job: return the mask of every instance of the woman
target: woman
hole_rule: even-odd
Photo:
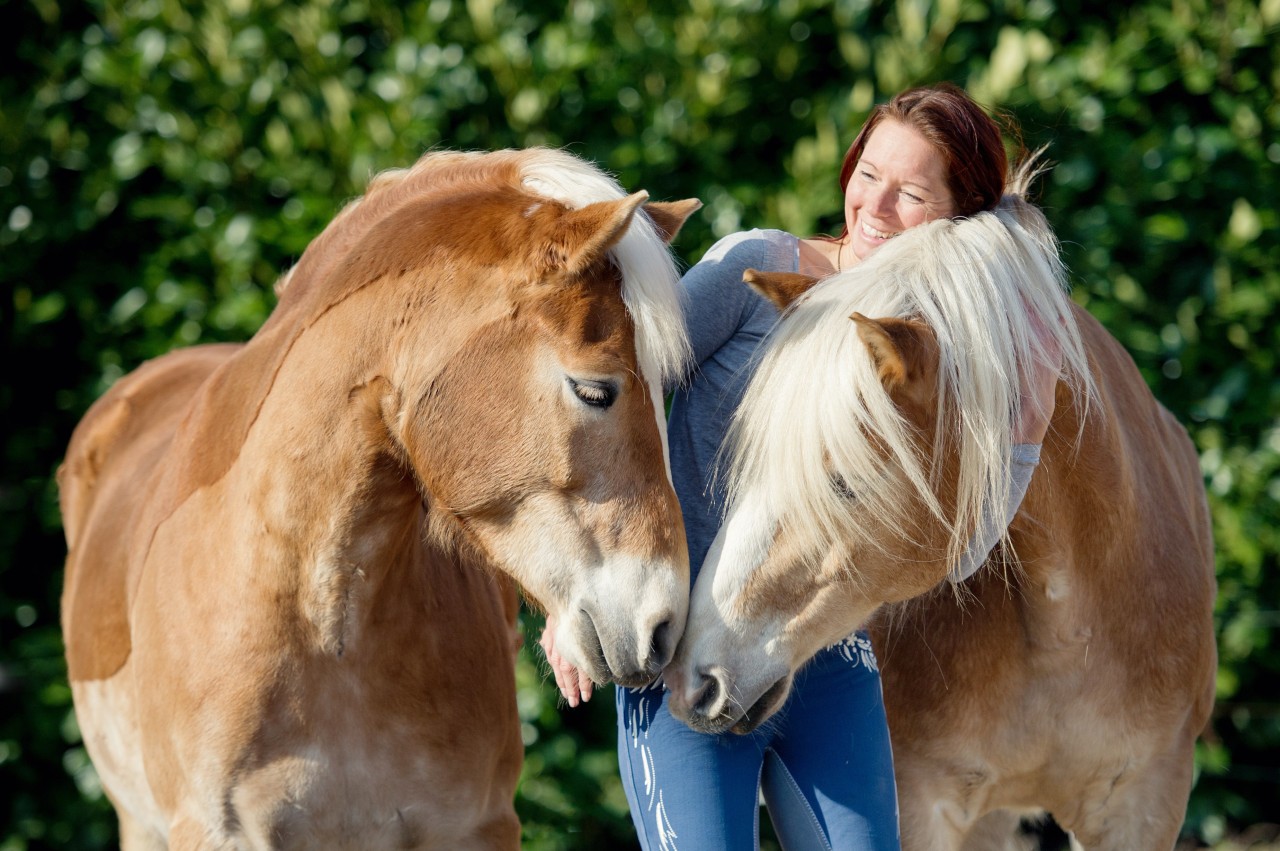
[[[695,574],[718,530],[724,495],[713,475],[716,455],[748,379],[751,356],[778,317],[773,307],[741,282],[744,269],[802,272],[821,278],[852,266],[907,229],[938,218],[966,216],[994,208],[1002,196],[1009,171],[1001,130],[959,87],[943,84],[906,91],[873,111],[844,158],[839,182],[844,195],[844,230],[838,238],[800,238],[777,230],[754,230],[722,238],[683,278],[689,292],[688,322],[697,368],[672,401],[669,430],[672,471],[685,522],[691,566]],[[758,846],[757,797],[762,791],[776,832],[786,849],[897,849],[899,842],[892,758],[878,670],[868,638],[861,632],[819,653],[798,675],[787,704],[771,721],[748,736],[697,734],[668,714],[661,681],[643,689],[617,689],[620,764],[635,826],[644,849],[738,849]],[[1031,368],[1033,394],[1017,427],[1012,501],[1002,516],[985,519],[954,581],[961,581],[981,564],[1022,500],[1052,413],[1057,354],[1046,352],[1045,362]],[[590,697],[592,684],[556,654],[549,629],[541,640],[562,692],[572,707]]]

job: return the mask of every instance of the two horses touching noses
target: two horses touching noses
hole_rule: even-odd
[[[753,285],[787,308],[750,389],[730,443],[733,496],[725,529],[689,599],[687,552],[666,458],[661,382],[684,371],[688,355],[671,241],[698,202],[653,203],[564,152],[429,153],[410,169],[382,174],[320,234],[277,286],[279,305],[249,343],[180,349],[139,367],[94,404],[75,431],[58,476],[68,547],[62,623],[78,722],[129,849],[331,848],[518,848],[513,799],[522,756],[514,683],[518,587],[557,620],[556,648],[594,680],[640,685],[664,670],[676,709],[695,727],[714,731],[758,726],[785,697],[792,673],[815,651],[869,622],[880,654],[899,783],[905,848],[1003,847],[977,831],[1013,832],[991,812],[1049,811],[1089,849],[1171,848],[1187,801],[1192,743],[1213,702],[1212,549],[1196,453],[1112,338],[1064,299],[1053,237],[1037,211],[1015,196],[995,213],[913,229],[852,271],[823,282],[757,274]],[[1059,316],[1069,369],[1040,468],[1003,544],[979,573],[954,591],[944,578],[987,501],[1002,498],[1019,363],[1031,354],[1029,315]]]

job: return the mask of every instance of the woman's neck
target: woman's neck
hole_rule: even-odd
[[[855,265],[858,259],[849,246],[847,238],[840,240],[823,237],[813,237],[800,240],[799,259],[799,272],[817,277],[824,277],[850,268]]]

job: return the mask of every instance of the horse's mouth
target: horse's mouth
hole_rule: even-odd
[[[609,663],[598,628],[592,615],[586,608],[579,610],[582,617],[582,626],[579,633],[581,647],[589,657],[586,672],[596,683],[613,682],[627,688],[639,688],[649,684],[660,674],[660,669],[648,670],[643,669],[624,671],[617,670]]]
[[[768,689],[757,700],[730,728],[735,734],[747,734],[756,729],[770,717],[780,708],[789,691],[791,677],[787,676],[777,681]]]
[[[593,619],[587,609],[580,609],[581,620],[578,632],[580,646],[588,658],[584,660],[583,670],[595,681],[599,683],[607,682],[611,678],[609,666],[603,650],[603,646]]]

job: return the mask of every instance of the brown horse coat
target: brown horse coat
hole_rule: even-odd
[[[1066,383],[1059,385],[1055,414],[1038,469],[1011,528],[1008,548],[997,551],[958,596],[945,584],[927,595],[882,610],[870,625],[881,668],[898,780],[904,848],[956,847],[978,817],[993,810],[1049,811],[1087,849],[1170,849],[1181,826],[1192,779],[1194,742],[1207,723],[1214,700],[1216,657],[1212,612],[1216,592],[1212,535],[1198,456],[1183,427],[1154,399],[1130,357],[1107,331],[1082,310],[1076,312],[1100,395],[1082,423],[1082,407]]]

